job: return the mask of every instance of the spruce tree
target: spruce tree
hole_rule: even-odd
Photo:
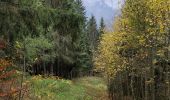
[[[82,70],[84,71],[89,70],[89,69],[91,65],[92,59],[91,59],[92,57],[91,56],[90,49],[88,41],[88,35],[86,31],[86,21],[87,21],[85,13],[85,7],[83,5],[82,0],[76,0],[76,12],[78,15],[80,19],[79,20],[80,24],[79,25],[80,30],[78,34],[77,44],[78,46],[76,50],[78,52],[77,54],[76,65],[77,70]]]
[[[87,24],[88,24],[87,27],[88,36],[89,40],[90,48],[93,52],[95,50],[97,46],[97,42],[99,37],[99,34],[97,28],[96,20],[94,16],[92,15]]]
[[[102,17],[100,21],[99,32],[100,37],[103,33],[104,35],[105,23],[103,17]]]

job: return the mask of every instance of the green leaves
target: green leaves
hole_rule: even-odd
[[[47,61],[51,59],[49,58],[53,55],[51,55],[53,51],[52,51],[54,47],[53,43],[43,36],[41,35],[40,37],[30,38],[32,37],[27,37],[24,42],[25,42],[26,56],[28,59],[29,60],[32,62],[35,62],[33,61],[37,58],[40,59],[40,57],[43,61]]]

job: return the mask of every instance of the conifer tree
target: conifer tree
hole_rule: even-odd
[[[88,40],[88,35],[86,31],[86,23],[87,19],[86,21],[85,9],[83,5],[82,0],[76,0],[77,8],[77,12],[80,16],[81,19],[80,20],[81,24],[80,25],[81,31],[79,33],[79,49],[81,50],[78,50],[79,52],[77,60],[78,65],[77,63],[77,66],[83,66],[81,67],[83,68],[80,67],[80,69],[84,68],[82,69],[86,68],[84,69],[89,69],[89,68],[91,64],[91,56],[89,51],[90,51]]]
[[[87,24],[87,28],[88,36],[89,40],[90,48],[92,51],[92,52],[96,49],[98,40],[99,38],[99,34],[97,29],[97,25],[95,17],[92,15]]]
[[[103,33],[104,35],[104,30],[106,26],[105,27],[105,23],[103,17],[102,17],[100,21],[99,32],[100,37]]]

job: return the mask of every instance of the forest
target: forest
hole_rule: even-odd
[[[170,0],[124,0],[119,15],[115,16],[111,30],[110,31],[102,16],[99,23],[98,23],[94,15],[87,17],[86,12],[86,8],[83,4],[83,0],[0,0],[0,100],[170,100]]]

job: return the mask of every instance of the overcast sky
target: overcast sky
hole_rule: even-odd
[[[123,0],[121,0],[82,0],[84,5],[86,9],[86,13],[87,17],[91,17],[89,16],[94,15],[96,18],[98,24],[101,18],[102,17],[103,17],[107,25],[111,25],[113,23],[114,17],[120,13],[120,10],[122,2],[119,2]]]
[[[120,7],[120,5],[118,4],[120,4],[122,0],[82,0],[86,7],[91,6],[97,5],[95,4],[98,3],[103,3],[112,8],[113,9],[119,9]]]

